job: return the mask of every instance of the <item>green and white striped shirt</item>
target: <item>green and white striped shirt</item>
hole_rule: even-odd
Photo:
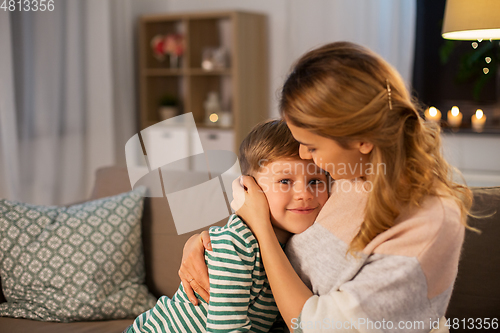
[[[129,328],[128,333],[153,332],[268,332],[276,319],[278,312],[264,269],[257,240],[248,227],[237,215],[232,215],[225,227],[213,227],[209,230],[213,251],[205,251],[205,260],[208,266],[210,283],[210,303],[208,304],[197,294],[201,305],[195,307],[189,300],[181,284],[178,290],[171,299],[165,296],[160,297],[155,307],[138,316],[133,325]]]

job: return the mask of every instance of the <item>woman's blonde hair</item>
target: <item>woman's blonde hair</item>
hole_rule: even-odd
[[[348,42],[337,42],[322,46],[305,54],[294,66],[282,89],[280,110],[285,119],[296,126],[309,130],[315,134],[335,140],[346,149],[350,142],[357,140],[371,142],[374,147],[369,157],[372,166],[385,166],[384,172],[374,172],[366,177],[373,184],[367,203],[364,221],[350,245],[349,252],[360,251],[379,234],[393,226],[403,207],[420,206],[425,197],[431,195],[448,196],[454,199],[461,211],[462,223],[467,226],[466,220],[472,203],[472,194],[468,188],[453,181],[452,168],[441,155],[440,127],[423,121],[417,106],[412,100],[400,75],[383,59],[364,47]]]

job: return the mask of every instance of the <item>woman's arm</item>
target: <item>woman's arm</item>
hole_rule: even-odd
[[[196,234],[190,237],[186,243],[183,250],[183,255],[181,265],[178,274],[181,279],[184,289],[192,304],[198,305],[198,300],[195,296],[194,292],[197,292],[205,301],[209,302],[209,283],[208,268],[205,262],[204,255],[204,250],[212,251],[209,234],[208,231],[204,231],[200,234]]]
[[[313,294],[302,281],[294,270],[279,243],[270,221],[269,209],[266,197],[260,188],[252,177],[242,176],[241,181],[236,180],[233,184],[233,192],[234,200],[231,207],[237,209],[237,213],[247,224],[252,230],[259,243],[262,258],[268,279],[276,302],[281,314],[287,325],[290,329],[292,324],[292,319],[297,318],[300,314],[305,303]]]

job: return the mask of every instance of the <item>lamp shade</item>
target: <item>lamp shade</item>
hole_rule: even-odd
[[[447,0],[446,5],[442,33],[442,37],[446,39],[462,40],[495,39],[500,39],[500,0]]]

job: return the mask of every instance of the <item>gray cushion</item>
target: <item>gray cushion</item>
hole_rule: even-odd
[[[157,297],[164,295],[172,297],[179,286],[180,280],[178,273],[181,262],[183,247],[188,238],[202,230],[207,230],[208,227],[184,234],[178,235],[176,229],[167,198],[163,197],[146,197],[144,201],[144,210],[142,222],[142,228],[146,274],[146,284],[151,292]],[[131,189],[127,169],[122,167],[107,167],[99,169],[96,173],[96,180],[92,196],[94,199],[116,194]],[[204,175],[198,172],[190,172],[195,183],[203,181]],[[167,174],[169,179],[181,181],[184,177],[178,179],[178,172],[172,171]],[[226,217],[214,225],[223,226],[227,221]]]
[[[141,223],[144,187],[130,192],[69,207],[45,207],[0,200],[0,274],[2,278],[2,288],[7,302],[0,304],[0,316],[62,322],[76,321],[132,318],[155,305],[155,298],[148,292],[144,282],[144,268],[141,237]]]
[[[0,332],[17,333],[69,333],[122,333],[124,329],[133,323],[133,319],[102,321],[76,322],[69,323],[49,322],[43,322],[31,320],[2,317],[0,317]]]

